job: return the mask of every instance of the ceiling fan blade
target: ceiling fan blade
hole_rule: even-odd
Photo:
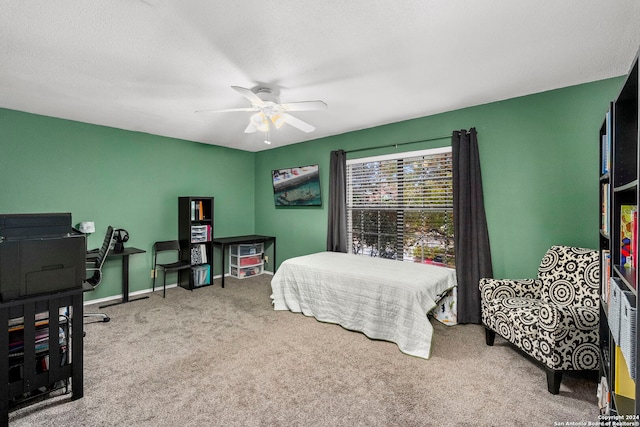
[[[230,86],[239,93],[246,98],[253,104],[259,106],[264,106],[265,104],[263,100],[259,97],[252,91],[249,89],[244,88],[237,86]]]
[[[250,122],[248,126],[245,128],[244,133],[253,133],[257,132],[257,130],[256,126],[252,123]]]
[[[286,113],[282,113],[281,115],[285,121],[287,123],[307,133],[314,131],[315,127],[293,116]]]
[[[290,103],[278,104],[282,107],[283,111],[309,111],[322,110],[327,109],[327,104],[322,101],[304,101],[302,102],[294,102]]]
[[[247,107],[245,108],[234,108],[230,109],[212,110],[198,110],[194,111],[197,113],[208,112],[218,113],[223,112],[246,112],[257,111],[260,109],[256,107]]]

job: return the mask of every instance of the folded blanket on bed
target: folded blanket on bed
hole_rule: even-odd
[[[370,338],[395,342],[403,353],[429,359],[433,330],[427,315],[435,306],[440,296],[456,285],[455,270],[443,267],[331,252],[324,252],[290,259],[281,264],[271,282],[274,309],[300,312],[324,322],[336,323],[347,329],[362,332]]]

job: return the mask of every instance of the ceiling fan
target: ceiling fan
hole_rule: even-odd
[[[309,101],[286,103],[280,103],[277,95],[270,88],[259,87],[253,90],[237,86],[230,86],[250,101],[252,107],[227,109],[219,110],[199,110],[195,112],[256,112],[250,117],[250,121],[244,132],[247,133],[253,133],[257,131],[268,132],[272,123],[277,128],[281,127],[286,123],[304,132],[308,133],[314,131],[315,127],[308,123],[287,113],[293,111],[305,111],[322,110],[327,108],[327,104],[322,101]]]

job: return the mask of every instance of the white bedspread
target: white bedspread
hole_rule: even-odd
[[[314,317],[320,321],[339,324],[347,329],[362,332],[372,339],[386,340],[396,343],[401,351],[407,354],[429,359],[433,329],[427,314],[435,307],[439,296],[456,285],[455,270],[443,267],[331,252],[323,252],[289,259],[283,262],[272,279],[272,297],[275,310],[290,310]]]

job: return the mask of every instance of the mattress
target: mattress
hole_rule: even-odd
[[[426,359],[430,358],[433,328],[427,315],[436,305],[441,296],[456,285],[456,275],[454,269],[444,267],[332,252],[322,252],[289,259],[283,262],[271,281],[274,310],[288,310],[315,317],[319,321],[338,324],[347,329],[361,332],[370,338],[384,340],[396,343],[401,352]]]

